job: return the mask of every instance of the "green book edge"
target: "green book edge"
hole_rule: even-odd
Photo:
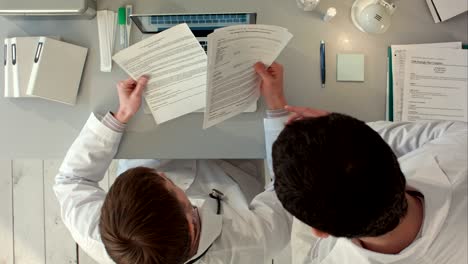
[[[118,24],[121,25],[126,25],[126,18],[127,20],[126,13],[126,8],[124,7],[120,7],[118,10]]]
[[[387,105],[388,111],[388,121],[394,121],[394,119],[393,112],[394,114],[393,107],[394,103],[393,102],[393,78],[392,59],[392,52],[391,47],[388,47],[388,95],[388,102],[387,100],[388,106]]]

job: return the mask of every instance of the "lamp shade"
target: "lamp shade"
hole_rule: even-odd
[[[351,14],[352,20],[355,26],[360,30],[367,33],[378,34],[383,33],[387,31],[391,24],[391,16],[395,8],[394,4],[389,4],[382,0],[356,0],[352,7]]]

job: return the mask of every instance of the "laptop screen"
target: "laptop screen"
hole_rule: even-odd
[[[242,24],[256,24],[256,13],[212,13],[210,14],[168,14],[146,15],[131,15],[132,19],[142,33],[146,34],[153,33],[157,33],[181,23],[187,23],[190,28],[196,37],[205,37],[216,29],[223,27]]]

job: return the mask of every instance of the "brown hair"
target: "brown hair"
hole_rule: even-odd
[[[101,215],[99,225],[101,238],[110,257],[118,264],[143,264],[182,263],[188,259],[190,248],[190,234],[184,205],[178,200],[174,192],[167,189],[168,181],[156,173],[153,169],[140,167],[128,170],[120,175],[110,189],[101,210]]]

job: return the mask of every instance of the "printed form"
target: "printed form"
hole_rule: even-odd
[[[405,89],[403,99],[403,108],[402,119],[406,121],[433,120],[443,120],[462,121],[467,122],[467,114],[468,64],[467,60],[468,50],[450,49],[419,48],[407,51],[406,60],[407,68],[404,80]]]
[[[404,92],[404,83],[406,68],[406,55],[409,50],[417,49],[426,47],[437,48],[443,48],[462,49],[462,42],[447,42],[445,43],[434,43],[424,44],[402,45],[391,45],[392,55],[393,79],[393,115],[394,121],[402,121],[402,104]]]
[[[206,101],[206,106],[203,126],[205,129],[228,119],[239,114],[256,103],[260,96],[259,86],[260,80],[253,68],[254,64],[259,61],[264,63],[268,67],[274,62],[281,52],[286,46],[292,37],[287,29],[275,26],[261,25],[241,25],[218,29],[213,33],[208,36],[208,71]]]
[[[113,58],[116,63],[135,80],[144,75],[148,75],[150,78],[144,95],[147,103],[157,123],[159,124],[195,111],[205,107],[206,91],[207,57],[203,49],[187,25],[188,24],[180,24],[135,44],[128,48],[117,53]]]

